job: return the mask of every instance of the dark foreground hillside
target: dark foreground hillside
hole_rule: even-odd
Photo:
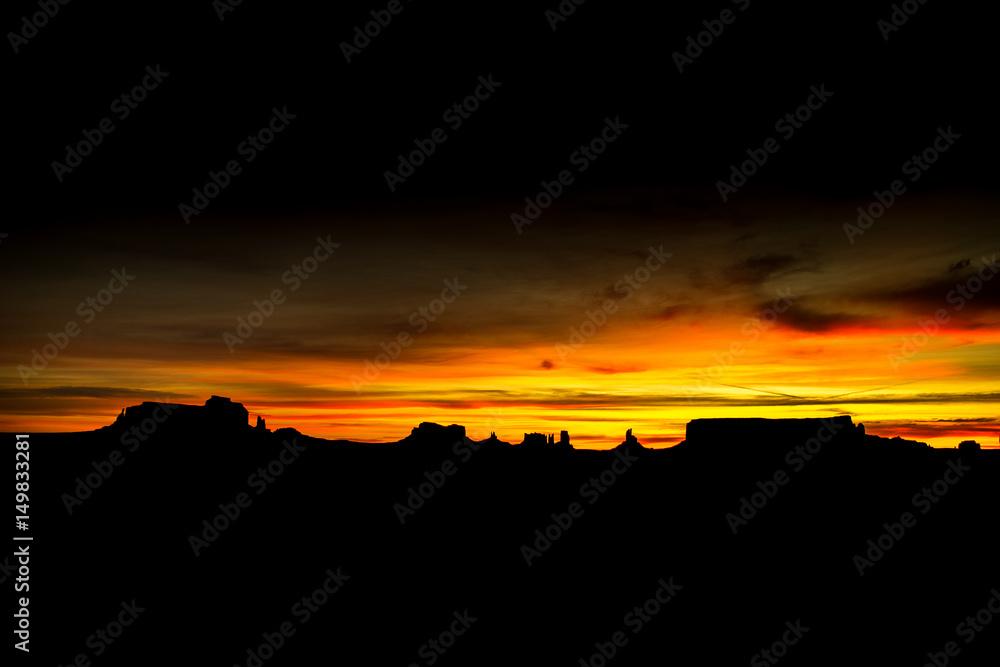
[[[37,664],[362,665],[858,665],[995,665],[1000,648],[1000,577],[996,551],[1000,459],[995,452],[933,450],[859,435],[855,426],[836,423],[810,446],[785,430],[786,441],[755,441],[752,428],[737,442],[689,441],[672,450],[651,451],[635,445],[606,453],[463,439],[458,428],[424,428],[400,445],[361,445],[315,440],[291,431],[256,430],[189,412],[172,414],[142,439],[128,432],[142,414],[92,434],[30,435],[31,501],[30,543],[30,650]],[[0,574],[11,599],[17,564],[11,557]],[[2,436],[13,452],[14,435]]]

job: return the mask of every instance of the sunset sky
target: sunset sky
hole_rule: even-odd
[[[1000,246],[987,223],[997,218],[997,202],[966,197],[913,197],[851,244],[842,228],[855,204],[784,196],[780,206],[763,206],[751,197],[731,206],[686,203],[667,190],[624,189],[566,199],[518,235],[502,205],[454,206],[269,220],[244,233],[236,219],[209,227],[162,226],[162,233],[136,240],[124,231],[125,220],[100,237],[82,226],[57,236],[28,235],[2,266],[4,281],[20,281],[20,292],[5,291],[3,308],[19,326],[3,329],[2,431],[79,430],[105,426],[123,407],[146,400],[200,403],[214,393],[241,401],[274,428],[290,426],[319,437],[382,441],[401,438],[420,421],[466,424],[471,435],[519,442],[524,431],[568,432],[579,447],[604,447],[619,443],[628,427],[650,446],[669,446],[683,438],[684,423],[695,417],[852,415],[873,433],[917,438],[944,447],[969,437],[996,446],[998,435],[996,376],[1000,370],[1000,282],[982,281]],[[223,337],[277,288],[286,298],[232,353]],[[68,320],[80,324],[80,333],[37,375],[18,373]],[[120,271],[136,277],[88,324],[88,308],[76,309]],[[318,237],[341,244],[301,282],[286,273],[313,253]],[[388,366],[365,377],[365,363],[393,346],[403,332],[412,337]],[[657,270],[644,273],[650,246],[670,255]],[[432,307],[448,280],[459,288],[450,305]],[[926,338],[918,322],[930,323],[941,309],[947,312],[935,335]],[[432,322],[418,313],[421,307],[441,310]],[[98,250],[81,255],[74,250],[86,242]],[[614,291],[628,275],[637,287]],[[366,232],[377,225],[384,239]]]
[[[173,7],[123,33],[103,10],[51,22],[16,53],[11,86],[22,91],[10,160],[17,168],[8,186],[16,207],[0,225],[0,431],[73,431],[106,426],[124,407],[148,400],[202,404],[213,393],[239,401],[274,428],[293,427],[314,437],[396,441],[421,421],[465,424],[470,435],[520,442],[524,432],[568,430],[576,447],[613,447],[630,427],[644,445],[663,447],[679,443],[690,418],[732,416],[797,417],[849,414],[871,432],[952,447],[965,439],[1000,444],[1000,280],[993,280],[999,247],[995,120],[989,88],[963,78],[969,63],[987,57],[990,39],[966,39],[967,16],[945,6],[922,5],[918,16],[887,38],[877,26],[891,7],[799,8],[802,30],[786,31],[786,8],[744,0],[673,7],[662,21],[588,3],[553,29],[542,6],[494,8],[458,32],[447,27],[465,5],[411,5],[348,61],[340,47],[372,7],[337,4],[322,21],[246,2],[220,20],[213,9]],[[728,6],[736,19],[680,70],[675,56]],[[70,173],[52,167],[107,117],[116,125]],[[233,161],[241,168],[199,214],[184,217],[182,206]],[[511,220],[564,171],[574,177],[529,226]],[[224,337],[276,290],[283,299],[241,344]],[[402,181],[385,176],[438,129],[447,137]],[[845,230],[896,181],[906,188],[864,232]],[[144,82],[150,69],[167,73],[123,119],[114,101]],[[286,125],[250,159],[246,143],[278,114]],[[319,239],[339,246],[301,279],[292,268],[315,253]],[[744,185],[728,191],[719,185],[753,154],[759,159]],[[612,125],[620,129],[598,155],[582,160],[580,151]],[[401,338],[410,342],[378,373],[365,365]],[[115,271],[135,277],[106,293]],[[77,334],[56,350],[68,323]],[[923,168],[912,162],[937,145]],[[98,313],[87,298],[108,300]]]

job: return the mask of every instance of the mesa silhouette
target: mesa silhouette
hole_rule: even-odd
[[[703,447],[724,455],[761,455],[760,447],[780,446],[788,442],[804,442],[826,430],[839,443],[897,452],[926,450],[929,446],[925,443],[896,437],[890,439],[866,434],[863,424],[855,424],[849,415],[824,418],[770,419],[760,418],[717,418],[692,420],[687,426],[686,439],[675,446],[683,450],[692,447]],[[251,429],[248,423],[250,413],[243,405],[228,398],[213,395],[203,406],[158,402],[144,402],[139,405],[124,408],[114,423],[97,431],[114,433],[130,431],[135,438],[150,435],[169,419],[168,429],[198,429],[239,437],[253,434],[270,433],[263,418],[258,415],[256,425]],[[424,422],[413,428],[410,435],[395,443],[371,443],[342,440],[326,441],[333,444],[376,446],[421,446],[435,447],[466,439],[466,427],[454,424],[445,426],[429,422]],[[525,433],[522,441],[516,445],[529,449],[573,449],[568,431],[562,430],[557,442],[553,433]],[[620,446],[646,451],[629,428]],[[489,448],[513,445],[497,439],[494,432],[490,438],[482,441],[482,445]],[[980,450],[981,446],[976,441],[965,441],[959,444],[962,450]],[[281,429],[283,437],[289,434],[302,435],[294,429]]]
[[[37,648],[41,658],[68,665],[82,652],[101,664],[135,664],[156,647],[198,646],[199,662],[252,667],[318,662],[415,665],[644,665],[688,661],[711,664],[768,664],[780,654],[781,664],[924,664],[950,640],[960,646],[962,664],[980,664],[997,651],[1000,627],[984,626],[969,644],[956,632],[958,623],[982,609],[1000,582],[991,549],[999,476],[996,450],[934,449],[917,442],[869,435],[848,416],[789,420],[701,419],[689,422],[685,440],[671,449],[648,449],[631,430],[611,451],[575,449],[569,432],[526,433],[520,442],[469,438],[463,426],[421,423],[400,441],[378,444],[314,438],[287,427],[272,431],[237,402],[214,396],[201,406],[151,403],[128,407],[106,427],[92,432],[32,435],[33,506],[36,626],[60,629]],[[98,656],[86,640],[132,600],[147,610]],[[322,589],[334,574],[342,578],[334,593]]]

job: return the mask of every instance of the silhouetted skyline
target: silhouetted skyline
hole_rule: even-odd
[[[348,3],[321,9],[228,3],[162,8],[154,15],[114,1],[99,12],[64,7],[35,27],[36,9],[11,10],[11,87],[19,94],[10,146],[15,211],[0,225],[0,308],[14,325],[0,330],[0,430],[60,431],[95,428],[124,403],[237,395],[268,421],[331,438],[399,439],[421,420],[462,422],[472,429],[551,432],[547,419],[571,430],[575,447],[609,447],[619,443],[623,413],[651,447],[676,444],[691,418],[850,414],[873,430],[948,446],[957,438],[995,441],[1000,303],[996,272],[995,118],[978,65],[991,62],[989,27],[958,8],[921,5],[911,17],[888,6],[843,3],[838,11],[729,0],[668,7],[653,21],[647,8],[507,5],[488,11],[449,3],[400,10]],[[124,31],[109,16],[134,17]]]

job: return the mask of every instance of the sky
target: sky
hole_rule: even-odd
[[[678,202],[676,191],[624,190],[566,198],[518,234],[507,210],[496,204],[271,221],[243,234],[236,220],[213,227],[179,227],[150,239],[114,232],[100,239],[100,252],[80,254],[74,249],[94,240],[92,228],[65,229],[65,236],[29,235],[3,266],[5,280],[23,279],[17,292],[5,291],[3,308],[19,326],[3,330],[2,430],[83,430],[108,424],[123,407],[146,400],[201,403],[211,394],[230,396],[275,427],[290,426],[319,437],[377,441],[399,439],[420,421],[466,424],[470,434],[519,442],[524,432],[568,432],[580,448],[617,445],[629,427],[649,446],[668,446],[682,440],[685,422],[698,417],[852,415],[873,433],[911,437],[945,447],[967,438],[997,445],[996,378],[1000,365],[1000,297],[996,233],[980,234],[997,215],[997,202],[965,196],[902,199],[888,216],[850,243],[843,228],[855,202],[817,202],[786,195],[780,208],[748,199],[733,206]],[[80,327],[53,359],[32,366],[33,350],[53,352],[68,321]],[[87,305],[110,283],[116,270],[126,281],[106,305]],[[376,225],[387,233],[374,239],[365,231]],[[964,222],[932,224],[950,215]]]
[[[11,212],[0,226],[0,431],[76,431],[106,426],[123,408],[146,400],[202,404],[213,393],[241,402],[271,428],[292,427],[319,438],[396,441],[421,421],[464,424],[470,436],[520,442],[525,432],[568,432],[576,447],[606,448],[622,441],[629,427],[646,446],[667,447],[682,441],[686,422],[701,417],[809,417],[848,413],[871,433],[953,447],[963,440],[1000,444],[997,378],[1000,350],[995,124],[980,74],[990,41],[957,10],[928,4],[895,31],[884,28],[892,7],[795,8],[798,29],[788,30],[790,8],[742,1],[688,4],[653,22],[626,8],[585,4],[561,21],[548,14],[558,3],[490,8],[409,3],[363,47],[344,47],[376,7],[351,2],[310,17],[295,8],[244,3],[220,16],[211,6],[142,12],[122,2],[99,9],[69,6],[11,53],[13,88],[22,92],[11,149]],[[113,125],[75,164],[68,153],[98,130]],[[121,32],[109,18],[129,11],[134,28]]]

